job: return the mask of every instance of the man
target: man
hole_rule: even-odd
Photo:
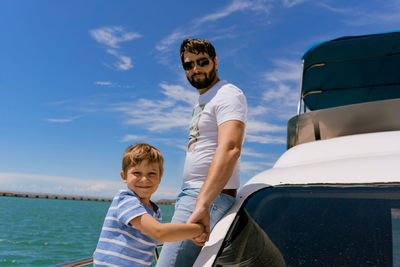
[[[198,39],[185,39],[181,45],[180,54],[183,67],[188,80],[199,92],[198,102],[194,107],[190,127],[189,140],[184,169],[182,191],[178,197],[172,222],[183,222],[200,223],[205,226],[205,233],[197,239],[164,244],[157,266],[177,266],[181,267],[192,266],[201,250],[201,246],[208,240],[210,230],[216,223],[231,207],[235,199],[237,189],[240,185],[239,172],[239,159],[245,132],[245,124],[247,120],[247,103],[243,92],[235,86],[219,79],[218,72],[218,60],[213,46],[209,41]]]

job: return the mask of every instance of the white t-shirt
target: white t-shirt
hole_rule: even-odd
[[[246,98],[242,91],[232,84],[222,81],[220,81],[203,94],[199,96],[198,103],[194,106],[190,128],[189,139],[183,175],[183,182],[182,189],[189,188],[201,188],[207,176],[209,168],[213,158],[218,142],[218,126],[227,121],[232,120],[237,120],[247,123],[247,103]],[[224,189],[237,189],[240,185],[240,160],[238,160],[232,176],[226,185]]]

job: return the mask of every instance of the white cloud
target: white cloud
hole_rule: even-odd
[[[166,99],[158,100],[140,99],[132,103],[119,103],[112,109],[123,113],[125,118],[124,124],[131,125],[137,125],[151,131],[158,131],[167,130],[179,127],[186,128],[190,121],[192,109],[196,94],[190,91],[186,90],[182,87],[178,85],[172,85],[165,83],[161,83],[160,87],[164,90],[160,91],[166,96]]]
[[[43,119],[50,122],[58,123],[62,123],[71,122],[74,120],[72,119]]]
[[[105,51],[114,56],[118,59],[118,62],[112,65],[118,70],[127,71],[133,67],[131,58],[127,56],[120,52],[120,44],[124,42],[128,42],[141,37],[139,33],[130,32],[126,32],[124,28],[120,26],[116,26],[112,27],[104,27],[96,29],[90,31],[90,35],[98,42],[104,44],[109,48]]]
[[[134,67],[133,66],[131,62],[131,58],[123,55],[116,50],[112,49],[108,49],[107,52],[108,53],[117,57],[118,61],[118,62],[113,64],[116,69],[125,71],[130,69]]]
[[[263,93],[263,101],[267,102],[269,106],[282,111],[282,107],[290,108],[291,107],[297,106],[299,95],[299,91],[302,72],[302,67],[300,62],[294,62],[286,60],[273,60],[274,70],[266,72],[263,76],[265,80],[265,87],[269,89]]]
[[[263,171],[271,167],[275,164],[275,161],[259,161],[255,162],[241,161],[240,164],[240,169],[241,173],[246,174],[253,173],[258,173],[261,171]]]
[[[59,100],[61,101],[57,101],[49,103],[47,104],[49,105],[58,106],[68,104],[69,104],[73,101],[67,100]]]
[[[67,118],[60,119],[58,118],[52,118],[42,119],[49,122],[58,123],[68,123],[73,121],[83,116],[73,116],[75,117]]]
[[[121,142],[122,142],[136,141],[146,139],[146,136],[139,136],[130,134],[126,134],[128,135],[123,136],[121,140]]]
[[[240,11],[242,11],[248,9],[254,5],[249,1],[241,1],[235,0],[229,5],[223,9],[218,12],[213,13],[196,20],[196,21],[198,25],[199,26],[204,23],[212,21],[215,21],[228,16],[235,12]]]
[[[160,61],[165,63],[170,61],[165,56],[165,54],[170,51],[175,51],[177,42],[178,44],[184,39],[190,36],[200,35],[203,31],[207,30],[207,35],[211,35],[214,33],[210,32],[210,27],[217,21],[225,18],[237,12],[241,12],[249,10],[255,12],[261,13],[262,15],[269,14],[272,7],[272,4],[267,0],[234,0],[227,5],[223,8],[213,13],[211,13],[201,17],[196,17],[189,23],[183,27],[178,28],[173,30],[171,34],[164,38],[156,45],[156,49],[161,52]],[[215,33],[220,33],[221,28],[216,26]],[[203,27],[206,23],[207,27]],[[213,39],[218,39],[218,36]],[[232,35],[231,31],[228,33]]]
[[[301,77],[302,69],[301,62],[299,61],[292,61],[280,59],[278,59],[273,61],[273,64],[275,68],[271,71],[266,73],[265,74],[264,76],[267,81],[278,82],[299,82]]]
[[[164,82],[159,85],[163,90],[162,93],[167,96],[177,101],[182,101],[191,105],[193,105],[198,96],[198,93],[193,91],[185,90],[183,86],[177,85],[168,85],[168,84]]]
[[[243,156],[249,157],[262,158],[268,158],[272,156],[271,154],[268,154],[256,152],[249,148],[243,146],[241,154]]]
[[[252,135],[248,134],[247,136],[246,134],[246,142],[252,142],[264,144],[286,144],[286,137],[279,137],[267,135],[260,136]]]
[[[123,122],[128,125],[138,125],[146,128],[151,131],[156,131],[167,130],[178,127],[186,127],[189,123],[192,109],[191,107],[175,106],[171,108],[162,108],[161,106],[154,109],[148,109],[143,105],[139,104],[137,107],[129,111],[125,112],[127,119]],[[157,105],[158,101],[150,104]]]
[[[257,105],[259,106],[249,106],[248,109],[248,116],[250,117],[260,115],[266,114],[267,112],[271,111],[271,109],[261,105]]]
[[[139,99],[134,102],[116,104],[112,110],[123,113],[124,120],[123,123],[127,125],[135,125],[150,131],[158,131],[156,132],[167,131],[176,128],[186,129],[190,121],[193,104],[197,96],[197,93],[186,89],[182,86],[174,84],[168,84],[164,82],[158,85],[162,88],[162,94],[167,97],[162,100]],[[256,142],[264,144],[269,143],[286,143],[284,139],[276,137],[264,136],[263,133],[286,133],[286,126],[278,125],[258,120],[254,118],[256,115],[263,115],[267,109],[262,106],[257,106],[254,108],[249,108],[249,114],[254,117],[250,118],[246,127],[246,140],[250,142]],[[134,140],[135,141],[143,137],[135,135],[127,135],[122,138],[123,142]],[[153,141],[158,138],[152,138]]]
[[[160,185],[159,187],[152,197],[153,200],[159,200],[164,199],[171,200],[175,200],[178,195],[180,191],[180,187],[167,187]]]
[[[328,4],[323,2],[320,2],[317,4],[325,9],[326,9],[335,13],[347,14],[348,13],[357,11],[355,9],[351,9],[343,7],[340,7],[340,8],[329,5]]]
[[[173,45],[174,44],[181,41],[188,35],[186,32],[179,30],[175,30],[175,31],[165,38],[160,41],[159,44],[156,45],[156,49],[161,52],[165,52],[169,50],[170,50]]]
[[[241,161],[240,164],[240,168],[241,172],[245,172],[244,173],[252,171],[260,171],[266,169],[262,165],[256,162]]]
[[[287,106],[297,106],[297,103],[299,99],[300,93],[291,86],[284,83],[283,83],[278,82],[275,86],[271,86],[269,90],[266,91],[263,95],[263,100],[270,103],[273,103],[275,107],[282,107],[282,105]]]
[[[248,10],[255,11],[260,11],[266,14],[269,14],[272,7],[270,1],[262,0],[249,0],[245,1],[241,0],[235,0],[231,2],[231,3],[221,10],[210,14],[203,17],[195,20],[197,24],[195,25],[198,27],[205,23],[207,23],[219,20],[229,16],[236,12],[240,12]]]
[[[251,120],[249,120],[246,126],[246,132],[250,134],[265,132],[281,132],[286,130],[286,127],[271,124],[266,122]]]
[[[26,193],[34,193],[62,195],[81,196],[98,197],[111,198],[121,189],[127,188],[117,173],[115,179],[107,180],[79,178],[36,174],[22,173],[0,173],[0,187],[2,191]],[[154,194],[153,199],[175,199],[179,191],[179,187],[166,187],[160,186],[156,193]]]
[[[319,6],[332,12],[340,14],[346,16],[341,20],[350,26],[364,26],[371,25],[371,21],[373,21],[374,25],[386,25],[392,27],[400,22],[400,16],[398,15],[400,11],[400,5],[399,1],[395,0],[389,0],[385,1],[376,1],[376,8],[372,5],[366,5],[361,2],[353,4],[353,2],[347,2],[345,6],[332,5],[322,1],[318,2]]]
[[[126,32],[123,27],[119,26],[116,26],[112,27],[104,27],[96,29],[90,31],[91,36],[98,42],[106,45],[107,46],[114,48],[119,48],[119,43],[130,41],[134,39],[140,38],[141,36],[140,34],[132,32]]]
[[[20,173],[0,173],[0,188],[5,191],[27,192],[38,193],[46,193],[66,195],[94,196],[103,197],[112,197],[119,189],[124,188],[123,182],[117,177],[113,180],[102,180],[98,179],[94,180],[82,178],[57,176],[36,174]]]
[[[283,0],[283,2],[282,2],[284,7],[289,8],[290,8],[301,3],[308,1],[309,0]]]
[[[108,87],[119,88],[133,88],[133,86],[131,85],[121,85],[116,82],[106,81],[97,81],[93,83],[95,84],[95,85]]]
[[[96,81],[95,83],[96,85],[105,86],[112,86],[115,84],[110,81]]]

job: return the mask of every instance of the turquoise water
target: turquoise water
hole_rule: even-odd
[[[0,266],[49,266],[91,256],[96,246],[105,215],[111,202],[108,202],[32,198],[8,197],[0,197],[0,242]],[[159,205],[163,213],[163,221],[166,222],[170,221],[174,209],[172,205]]]

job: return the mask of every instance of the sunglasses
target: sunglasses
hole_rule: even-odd
[[[195,64],[196,61],[196,63],[198,66],[203,67],[207,66],[210,62],[209,59],[204,57],[204,58],[197,59],[195,62],[193,61],[188,61],[183,63],[183,66],[184,70],[188,71],[194,68]]]

